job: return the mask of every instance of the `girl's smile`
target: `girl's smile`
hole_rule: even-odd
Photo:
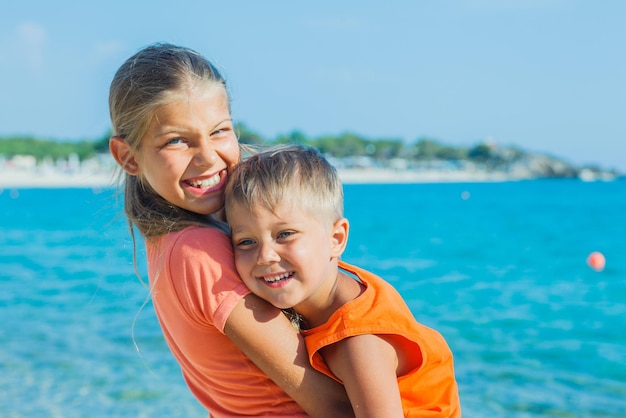
[[[212,176],[208,177],[200,177],[183,180],[183,185],[193,194],[202,195],[213,192],[215,188],[219,185],[221,190],[224,186],[227,174],[227,170],[223,170],[218,173]]]

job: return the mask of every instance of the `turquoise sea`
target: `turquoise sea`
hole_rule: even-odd
[[[574,179],[494,183],[389,185],[346,185],[346,215],[351,220],[351,235],[344,259],[376,272],[399,288],[418,320],[441,331],[452,348],[465,417],[626,417],[626,180],[586,183]],[[0,417],[207,417],[183,384],[177,365],[164,344],[145,288],[135,274],[132,259],[133,248],[116,192],[111,189],[7,189],[0,191]],[[586,265],[586,256],[596,250],[606,256],[606,268],[599,273]],[[140,245],[138,272],[145,279],[144,253]]]

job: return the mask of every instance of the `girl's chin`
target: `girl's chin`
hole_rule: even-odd
[[[207,197],[196,196],[192,197],[188,197],[185,201],[178,205],[176,205],[188,211],[203,215],[218,215],[223,217],[224,204],[223,197]]]

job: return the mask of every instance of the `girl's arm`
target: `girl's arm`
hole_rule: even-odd
[[[331,370],[344,384],[357,418],[384,417],[388,418],[403,417],[402,403],[397,381],[398,357],[394,348],[389,342],[377,335],[366,334],[347,338],[321,349],[321,353],[326,363]]]
[[[250,359],[291,397],[312,417],[354,417],[348,398],[342,385],[313,369],[309,362],[304,340],[281,311],[253,294],[248,294],[235,307],[226,321],[224,332]]]

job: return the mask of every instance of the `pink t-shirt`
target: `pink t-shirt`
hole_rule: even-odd
[[[212,417],[261,416],[292,417],[305,417],[303,410],[240,351],[223,332],[226,320],[241,298],[250,292],[239,278],[235,268],[231,242],[228,236],[216,228],[204,227],[190,227],[181,231],[168,234],[147,245],[148,268],[154,308],[168,346],[179,363],[185,380],[198,401],[210,411]]]

